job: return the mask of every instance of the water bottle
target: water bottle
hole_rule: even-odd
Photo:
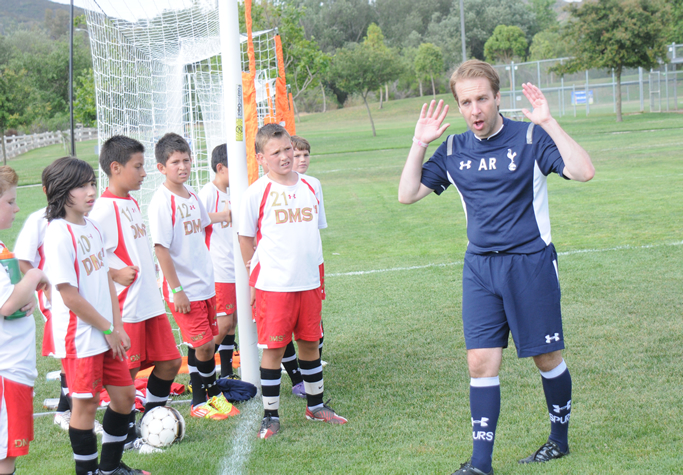
[[[14,256],[14,254],[6,248],[3,248],[0,254],[0,263],[6,270],[10,278],[11,284],[18,284],[21,280],[21,273],[18,261]],[[6,320],[12,320],[24,317],[27,314],[19,309],[10,315],[5,317]]]

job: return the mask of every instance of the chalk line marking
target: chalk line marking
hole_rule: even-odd
[[[378,269],[362,271],[356,271],[340,273],[334,273],[326,274],[326,277],[357,276],[373,274],[377,273],[394,272],[417,270],[422,269],[438,267],[445,267],[462,265],[464,261],[456,261],[449,263],[432,263],[424,265],[383,269]],[[624,250],[634,250],[683,245],[683,241],[677,241],[679,242],[644,245],[638,246],[628,245],[618,246],[610,248],[598,249],[588,249],[558,252],[558,256],[565,256],[590,253],[610,252]]]
[[[219,471],[219,475],[241,475],[247,473],[247,465],[254,443],[257,439],[256,434],[261,417],[263,407],[259,393],[256,397],[244,404],[240,405],[241,414],[238,417],[239,421],[235,428],[232,440],[232,448],[228,453],[221,461]]]

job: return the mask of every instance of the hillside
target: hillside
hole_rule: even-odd
[[[49,9],[53,11],[62,10],[68,13],[69,9],[69,5],[65,5],[52,2],[48,0],[0,0],[0,34],[6,34],[8,30],[16,27],[29,26],[36,24],[42,24],[45,19],[45,11]],[[83,10],[79,8],[75,8],[75,15],[83,14]]]

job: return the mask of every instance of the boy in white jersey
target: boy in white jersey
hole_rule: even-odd
[[[306,397],[303,381],[298,364],[295,347],[292,340],[287,346],[284,353],[282,363],[290,378],[292,383],[292,393],[297,396],[305,399]],[[311,147],[309,142],[302,137],[296,135],[291,137],[291,141],[293,149],[293,161],[292,170],[302,175],[305,175],[310,163],[310,157]],[[322,196],[322,188],[319,181],[316,178],[307,176],[306,179],[313,187],[320,203],[320,224],[319,229],[327,228]],[[320,339],[319,348],[321,363],[324,367],[327,363],[322,360],[322,353],[324,337],[324,330],[322,320],[321,321],[321,327],[323,330],[323,334]],[[324,288],[324,264],[321,268],[321,285],[323,289],[323,300],[325,299]]]
[[[192,417],[220,420],[239,414],[239,410],[229,403],[216,384],[214,336],[218,333],[213,267],[210,254],[205,242],[205,228],[211,224],[208,214],[193,189],[185,184],[191,173],[191,158],[189,145],[181,136],[170,132],[160,139],[155,148],[155,155],[159,171],[167,178],[155,193],[148,208],[148,214],[153,241],[157,258],[164,276],[163,294],[176,322],[180,328],[184,342],[188,345],[188,363],[193,390],[191,413]]]
[[[73,451],[77,475],[104,474],[144,474],[149,472],[132,469],[121,462],[131,409],[136,395],[126,360],[126,351],[131,343],[123,327],[117,296],[109,271],[108,261],[101,233],[97,225],[85,215],[91,211],[96,198],[96,178],[92,168],[87,162],[74,158],[66,157],[57,160],[47,167],[44,175],[48,205],[46,214],[49,224],[45,237],[45,252],[47,273],[52,283],[52,312],[55,355],[62,359],[72,398],[73,409],[70,421],[69,434]],[[96,410],[99,405],[102,386],[106,388],[111,400],[103,418],[102,454],[98,465],[97,439],[93,431]]]
[[[132,341],[128,353],[128,365],[133,381],[140,369],[155,366],[147,382],[145,414],[154,407],[166,405],[173,381],[181,365],[181,359],[157,284],[156,271],[145,224],[137,201],[130,195],[131,191],[139,190],[146,175],[144,167],[144,146],[138,141],[128,137],[118,135],[110,138],[102,146],[99,157],[100,167],[109,177],[109,186],[95,204],[89,217],[98,223],[104,239],[104,245],[110,265],[110,272],[115,283],[124,329]],[[135,410],[132,410],[126,449],[136,446]],[[140,440],[136,443],[141,453],[158,452]]]
[[[50,283],[41,269],[29,269],[21,281],[13,284],[8,271],[4,266],[0,266],[0,474],[14,474],[16,457],[27,455],[29,450],[29,442],[33,440],[33,385],[36,378],[35,321],[32,314],[35,306],[33,291],[42,290]],[[16,190],[18,179],[14,169],[3,165],[0,169],[0,229],[9,229],[19,209],[16,203]],[[9,252],[1,241],[0,251]]]
[[[14,254],[19,261],[20,270],[24,275],[32,268],[44,269],[45,262],[44,253],[44,239],[48,223],[45,213],[47,208],[41,208],[28,216],[15,242]],[[44,320],[44,326],[42,348],[42,356],[54,356],[54,342],[52,328],[49,288],[36,292],[40,312]],[[71,400],[63,367],[60,373],[60,384],[61,388],[59,400],[53,422],[64,430],[68,431],[71,409]],[[96,433],[101,434],[102,430],[101,426],[97,420],[95,426]],[[45,194],[45,185],[42,190]]]
[[[310,420],[323,421],[335,424],[344,424],[348,420],[339,416],[323,402],[323,373],[318,346],[322,334],[320,319],[323,291],[321,284],[322,245],[319,232],[321,205],[310,182],[292,170],[293,151],[289,134],[279,124],[267,124],[258,130],[255,146],[258,160],[267,163],[269,172],[251,185],[244,194],[240,220],[240,244],[243,262],[250,262],[250,286],[255,287],[255,309],[259,346],[264,349],[261,365],[261,379],[264,409],[264,415],[258,437],[266,439],[278,433],[280,426],[279,417],[280,367],[285,348],[294,334],[299,348],[299,360],[307,398],[306,417]],[[257,237],[257,250],[253,248],[253,237]],[[259,262],[251,261],[256,252]]]
[[[213,181],[206,184],[199,192],[199,197],[207,211],[212,224],[206,228],[206,242],[210,252],[213,264],[216,294],[216,312],[218,327],[218,333],[214,339],[221,359],[221,376],[233,379],[238,377],[233,374],[232,359],[235,342],[235,332],[237,321],[232,227],[230,210],[229,177],[227,162],[227,145],[223,144],[213,148],[211,166],[215,173],[215,177]]]

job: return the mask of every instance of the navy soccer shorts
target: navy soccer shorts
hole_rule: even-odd
[[[508,347],[508,336],[511,331],[520,358],[534,356],[564,349],[560,301],[561,294],[557,270],[557,255],[554,247],[551,243],[544,250],[531,254],[516,254],[494,253],[481,255],[469,253],[465,255],[463,273],[463,295],[462,314],[466,348],[470,349]]]

